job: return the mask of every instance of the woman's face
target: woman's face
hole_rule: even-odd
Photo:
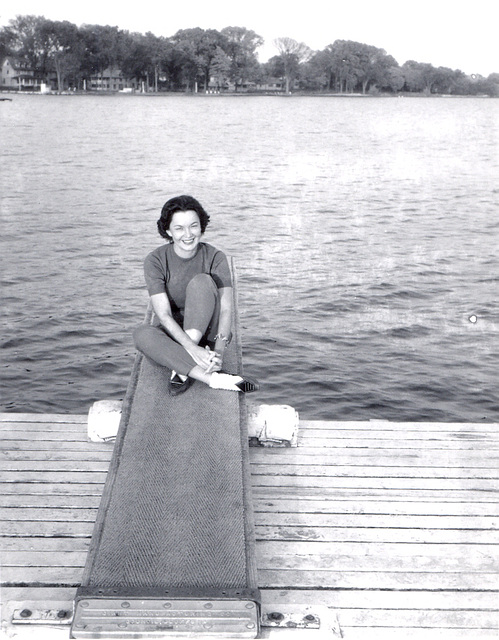
[[[198,215],[195,211],[189,210],[187,211],[178,211],[172,217],[170,225],[167,231],[173,240],[174,248],[175,252],[181,257],[191,257],[196,253],[202,234],[201,225]]]

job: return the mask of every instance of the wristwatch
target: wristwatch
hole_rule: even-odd
[[[229,345],[231,341],[232,337],[232,335],[226,336],[220,333],[218,333],[215,337],[215,341],[220,340],[224,341],[227,344],[225,345]]]

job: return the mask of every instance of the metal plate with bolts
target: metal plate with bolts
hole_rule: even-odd
[[[259,610],[254,602],[241,600],[218,600],[118,599],[91,599],[78,601],[72,625],[72,638],[93,638],[97,636],[123,638],[152,638],[178,634],[186,636],[226,638],[256,638],[259,630]]]
[[[53,609],[40,609],[27,606],[21,609],[14,609],[12,616],[12,624],[37,624],[42,625],[44,624],[53,626],[56,625],[67,625],[71,622],[73,615],[72,607]]]
[[[301,630],[300,634],[298,630],[295,638],[325,638],[329,639],[336,638],[342,638],[343,634],[335,611],[324,605],[312,605],[296,603],[290,604],[268,602],[262,605],[261,616],[261,627],[273,627],[292,630],[294,629]]]
[[[282,613],[279,611],[273,611],[262,615],[262,626],[270,627],[289,628],[312,629],[320,629],[320,617],[313,613],[299,614],[287,613]]]

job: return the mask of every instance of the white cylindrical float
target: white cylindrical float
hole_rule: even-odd
[[[117,400],[112,400],[106,399],[94,402],[89,411],[88,418],[88,435],[89,439],[95,442],[109,442],[114,440],[117,434],[121,418],[122,402]]]

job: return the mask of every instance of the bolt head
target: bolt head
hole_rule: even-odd
[[[273,621],[280,621],[284,619],[284,615],[282,613],[278,612],[272,612],[268,614],[268,618]]]

